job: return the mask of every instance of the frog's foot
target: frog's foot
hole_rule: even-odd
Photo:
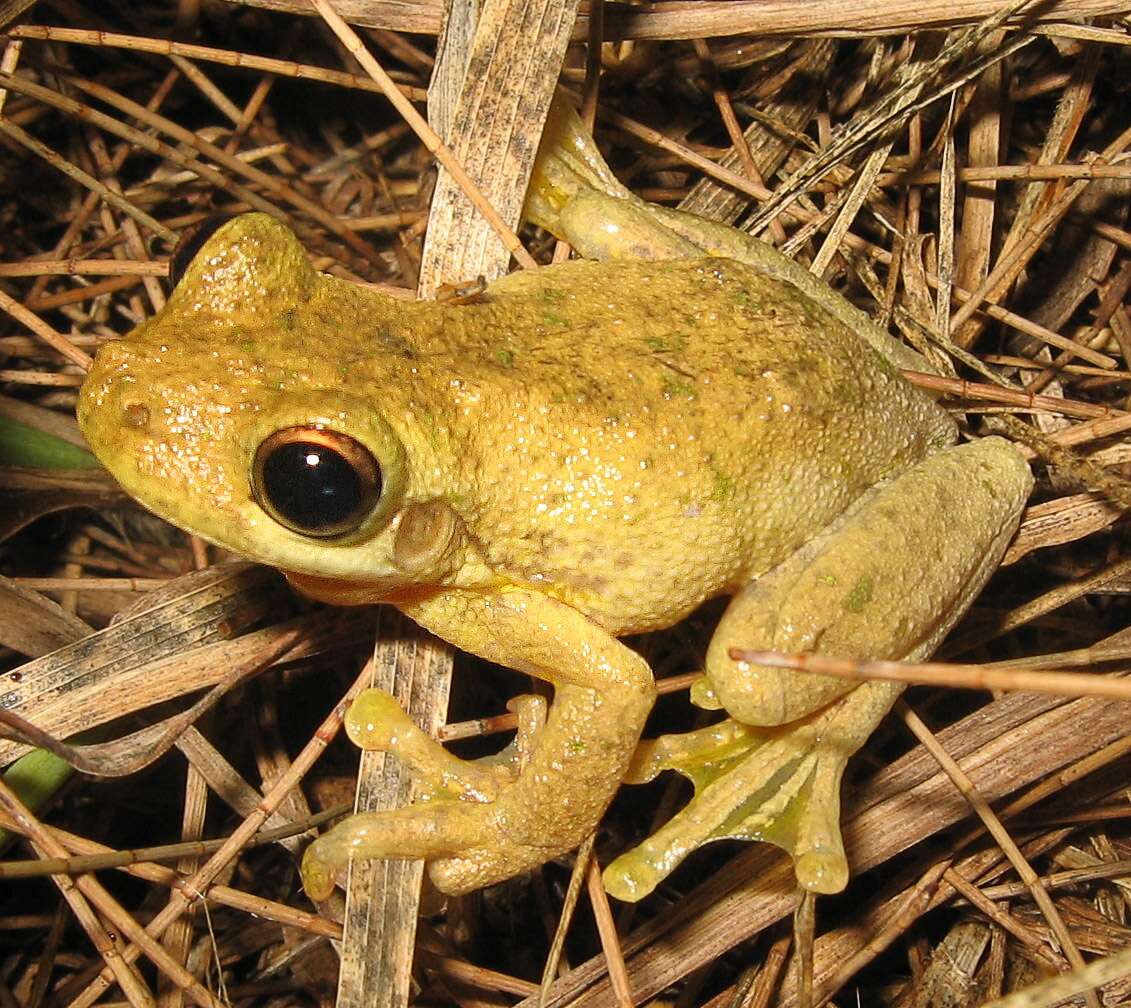
[[[441,797],[476,802],[487,802],[496,799],[501,788],[517,779],[533,752],[546,719],[547,703],[544,698],[532,695],[517,696],[507,703],[508,709],[517,716],[517,732],[511,743],[499,753],[474,761],[463,760],[451,754],[413,722],[390,693],[381,689],[370,689],[362,693],[352,704],[345,721],[347,734],[360,749],[393,753],[409,770],[416,786],[418,800],[430,801]]]
[[[447,858],[457,853],[474,858],[477,851],[487,850],[498,826],[493,821],[494,802],[479,805],[443,799],[423,805],[355,814],[310,844],[304,854],[301,870],[304,889],[313,901],[325,900],[344,876],[351,858]],[[504,851],[496,843],[494,860],[509,853],[508,870],[513,863],[520,871],[524,859],[516,852]],[[490,850],[485,862],[492,862]],[[442,860],[431,866],[444,865]]]
[[[848,881],[848,867],[839,830],[840,784],[846,762],[889,709],[901,687],[888,683],[867,683],[812,715],[779,727],[752,727],[731,719],[688,734],[666,736],[640,744],[625,781],[640,784],[671,768],[691,779],[696,793],[688,805],[646,841],[615,860],[604,872],[604,883],[609,893],[623,900],[637,900],[650,893],[692,850],[717,839],[767,840],[792,855],[799,885],[818,894],[840,892]]]
[[[473,761],[459,760],[417,727],[388,692],[374,688],[360,695],[345,718],[348,734],[363,749],[395,753],[413,775],[416,794],[413,806],[355,814],[316,840],[306,849],[302,866],[303,886],[313,900],[325,899],[342,878],[351,858],[420,858],[429,860],[429,869],[437,887],[446,892],[465,892],[536,866],[580,839],[568,836],[546,840],[541,829],[532,826],[530,781],[522,776],[537,753],[537,743],[544,733],[548,705],[544,698],[525,694],[507,703],[518,719],[515,739],[500,753]],[[593,702],[591,693],[582,700],[585,706]]]
[[[369,689],[359,696],[346,716],[347,734],[363,750],[392,752],[407,766],[414,780],[417,804],[410,807],[355,814],[309,845],[302,863],[303,885],[313,900],[326,899],[346,869],[351,858],[426,858],[436,884],[446,892],[464,891],[533,866],[552,856],[542,845],[516,840],[514,787],[533,756],[546,722],[547,701],[529,694],[512,699],[507,706],[517,717],[517,732],[511,743],[497,754],[469,762],[454,756],[414,724],[392,695],[381,689]]]
[[[305,891],[314,902],[328,898],[336,884],[343,881],[351,859],[402,858],[425,859],[432,882],[440,891],[451,894],[466,893],[535,868],[579,843],[582,837],[570,834],[555,838],[535,835],[529,830],[523,801],[515,801],[522,789],[512,787],[497,801],[481,804],[443,799],[407,807],[354,814],[309,845],[302,858],[301,875]]]

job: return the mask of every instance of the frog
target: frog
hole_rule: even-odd
[[[363,692],[347,715],[347,731],[358,745],[395,753],[417,780],[412,804],[348,817],[307,846],[301,876],[311,899],[327,898],[353,858],[422,858],[441,892],[462,894],[533,869],[572,850],[592,834],[619,786],[672,768],[690,777],[697,790],[685,809],[603,871],[607,891],[626,901],[645,897],[695,848],[723,837],[773,841],[791,854],[799,886],[819,894],[842,890],[849,873],[839,826],[840,782],[848,761],[890,709],[902,687],[890,682],[854,682],[750,662],[751,649],[914,660],[931,654],[986,583],[1015,531],[1032,482],[1025,459],[1000,436],[961,441],[954,420],[899,372],[927,364],[800,265],[740,231],[641,202],[620,185],[575,115],[558,103],[543,138],[524,213],[587,257],[511,274],[455,301],[409,301],[315,270],[291,229],[265,213],[241,214],[189,243],[166,306],[121,339],[103,344],[80,392],[76,415],[90,448],[131,496],[175,525],[239,555],[279,568],[302,595],[334,605],[390,604],[454,647],[549,683],[554,700],[518,699],[516,737],[497,757],[463,761],[415,726],[387,692]],[[713,598],[729,598],[690,697],[723,719],[698,731],[640,741],[657,692],[649,664],[620,638],[670,627]]]

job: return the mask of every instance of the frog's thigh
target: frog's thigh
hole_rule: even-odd
[[[402,607],[407,614],[437,635],[488,660],[541,677],[555,685],[555,698],[546,723],[512,783],[501,783],[494,801],[434,801],[422,806],[356,815],[312,844],[304,861],[304,880],[312,897],[327,892],[351,855],[366,857],[424,857],[432,860],[430,871],[439,888],[448,892],[468,891],[534,867],[578,844],[595,826],[616,789],[634,749],[655,693],[650,671],[643,660],[575,610],[539,594],[518,589],[492,593],[444,592]]]
[[[763,839],[778,844],[793,855],[799,883],[814,892],[836,892],[847,883],[848,871],[839,830],[839,784],[847,760],[870,734],[900,691],[895,684],[874,682],[850,690],[843,681],[752,666],[729,658],[728,648],[807,650],[858,658],[922,658],[930,654],[991,574],[1014,531],[1032,481],[1026,464],[1005,440],[989,438],[935,455],[871,494],[835,528],[735,599],[707,655],[712,690],[736,719],[698,736],[667,736],[641,745],[629,777],[645,781],[664,769],[676,769],[692,779],[697,792],[687,807],[642,845],[618,859],[605,871],[606,886],[617,896],[640,899],[696,847],[719,838]]]
[[[940,452],[864,496],[837,524],[776,569],[738,593],[728,608],[710,645],[705,664],[711,694],[734,718],[751,725],[782,725],[814,711],[852,688],[845,680],[734,661],[728,654],[732,648],[811,651],[847,657],[909,658],[931,654],[996,567],[1013,533],[1032,482],[1027,465],[1007,441],[993,436]]]

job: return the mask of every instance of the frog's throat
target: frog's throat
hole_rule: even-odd
[[[436,590],[425,586],[403,586],[394,588],[389,586],[313,575],[284,570],[282,572],[290,585],[302,595],[315,601],[338,606],[349,606],[385,603],[397,606],[423,601]]]

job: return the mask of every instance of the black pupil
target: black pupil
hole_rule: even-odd
[[[360,477],[348,460],[327,445],[313,442],[296,441],[275,447],[264,461],[262,475],[265,493],[280,516],[297,528],[316,534],[321,531],[333,531],[353,517],[367,496]]]

